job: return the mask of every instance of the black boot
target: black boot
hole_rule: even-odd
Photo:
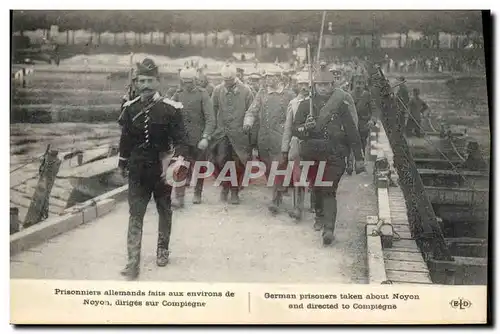
[[[156,253],[157,257],[157,261],[156,262],[159,267],[163,267],[167,265],[169,261],[169,246],[171,230],[172,222],[172,211],[169,204],[170,200],[163,198],[157,201],[157,207],[159,215],[158,226],[158,232],[157,249]]]
[[[324,229],[322,235],[323,241],[323,245],[326,246],[331,245],[334,240],[334,230],[332,229]]]
[[[135,280],[139,275],[139,270],[141,254],[142,234],[143,219],[135,215],[131,215],[129,218],[129,223],[127,237],[127,244],[128,262],[125,268],[121,271],[121,275],[125,276],[128,280]]]
[[[204,179],[198,179],[195,187],[193,200],[193,204],[199,204],[203,201],[201,199],[202,195],[202,192],[204,183]]]
[[[169,252],[167,249],[159,248],[157,250],[157,261],[156,259],[157,266],[162,267],[166,266],[168,264],[169,260]]]
[[[323,229],[324,225],[323,218],[322,216],[318,216],[316,213],[315,222],[313,226],[313,227],[315,231],[321,231]]]
[[[136,280],[139,275],[139,266],[137,265],[127,264],[125,268],[120,272],[122,276],[126,277],[129,280]]]
[[[240,204],[239,193],[239,188],[237,187],[233,187],[235,188],[231,188],[231,195],[230,204],[236,205]]]

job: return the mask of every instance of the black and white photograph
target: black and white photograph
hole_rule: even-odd
[[[490,11],[473,10],[282,10],[11,10],[10,199],[10,279],[93,281],[392,285],[402,287],[437,285],[487,286],[488,278],[491,154],[490,105]]]

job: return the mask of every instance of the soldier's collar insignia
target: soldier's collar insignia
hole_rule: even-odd
[[[161,97],[162,96],[158,93],[160,92],[156,92],[153,96],[153,101],[158,101]]]

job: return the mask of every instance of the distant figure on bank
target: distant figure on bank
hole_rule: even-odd
[[[422,117],[426,111],[430,110],[428,106],[420,97],[420,92],[419,88],[413,88],[413,96],[409,103],[409,117],[406,126],[406,135],[411,136],[415,135],[418,137],[422,137],[421,126]]]

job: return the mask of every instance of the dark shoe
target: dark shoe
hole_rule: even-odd
[[[173,200],[171,205],[173,209],[181,209],[185,207],[185,204],[184,197],[176,197],[174,201]]]
[[[161,249],[157,250],[157,260],[156,262],[158,267],[163,267],[167,265],[169,261],[169,251],[165,249]]]
[[[137,266],[128,265],[120,272],[122,276],[126,277],[129,280],[135,280],[139,275],[139,267]]]
[[[323,236],[322,234],[323,240],[323,245],[326,246],[331,245],[334,240],[334,232],[330,230],[326,230],[324,231],[323,232]]]
[[[272,215],[277,215],[279,211],[279,209],[277,205],[273,203],[274,204],[271,204],[268,208],[268,209]]]
[[[293,219],[297,220],[295,221],[300,221],[302,218],[302,211],[298,209],[294,209],[294,210],[289,212],[289,216]]]
[[[193,200],[193,204],[200,204],[202,200],[201,199],[201,193],[195,192],[194,195]]]
[[[240,198],[239,200],[238,190],[236,189],[232,189],[231,191],[231,195],[230,204],[236,205],[240,204]]]
[[[315,222],[313,226],[313,227],[315,231],[321,231],[323,228],[324,224],[321,220],[321,219],[317,217],[315,218]]]
[[[350,169],[349,166],[346,170],[346,174],[348,175],[352,175],[353,173],[353,168],[351,167]]]

